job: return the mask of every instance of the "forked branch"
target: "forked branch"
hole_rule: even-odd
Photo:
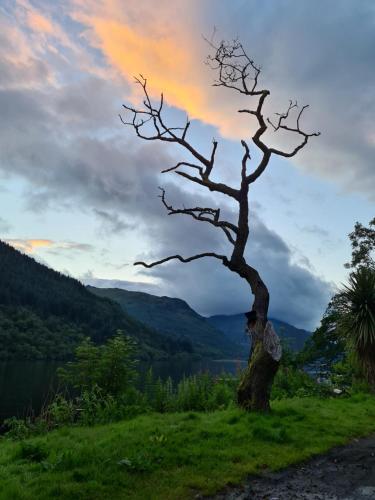
[[[213,140],[210,157],[206,157],[201,153],[187,141],[187,134],[190,124],[188,120],[184,126],[178,126],[170,127],[166,125],[162,114],[164,102],[163,94],[161,94],[160,102],[157,106],[153,104],[147,89],[147,81],[141,74],[139,78],[135,78],[135,82],[141,86],[144,96],[143,104],[144,108],[138,109],[132,106],[124,104],[123,107],[130,118],[126,119],[120,114],[119,116],[122,123],[127,126],[131,126],[135,131],[138,137],[150,141],[158,140],[178,144],[187,150],[198,162],[198,164],[186,161],[179,162],[174,166],[163,170],[162,173],[172,172],[173,171],[177,174],[206,187],[211,191],[219,192],[238,200],[238,191],[226,185],[212,181],[210,175],[213,169],[218,142]],[[197,171],[199,176],[196,178],[180,170],[179,167],[186,167],[191,168]]]
[[[292,157],[307,144],[309,138],[314,136],[317,137],[320,135],[320,132],[307,133],[303,131],[300,127],[300,120],[303,113],[309,106],[307,105],[302,106],[296,118],[296,123],[294,127],[292,127],[286,122],[289,117],[290,113],[293,109],[298,109],[298,103],[290,101],[288,109],[283,113],[275,113],[278,118],[277,123],[273,123],[270,118],[267,118],[267,122],[271,125],[275,133],[281,129],[298,134],[304,138],[301,143],[297,146],[290,152],[285,152],[277,149],[271,148],[271,152],[280,156],[288,157]]]
[[[168,211],[168,215],[183,214],[188,215],[199,221],[206,222],[216,227],[222,229],[230,243],[234,245],[235,241],[233,234],[236,236],[238,233],[238,228],[233,224],[224,220],[220,220],[220,209],[215,209],[207,207],[181,208],[177,209],[167,202],[165,196],[165,190],[162,188],[158,188],[162,191],[160,197],[164,206],[165,206]]]

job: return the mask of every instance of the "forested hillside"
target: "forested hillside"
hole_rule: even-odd
[[[53,270],[37,262],[32,258],[23,254],[0,240],[0,358],[5,359],[9,358],[24,359],[63,359],[70,356],[78,341],[84,336],[90,336],[95,342],[100,343],[120,329],[137,338],[140,343],[140,357],[161,356],[183,351],[183,346],[147,327],[125,314],[118,304],[106,298],[102,298],[92,294],[78,281]]]
[[[175,339],[179,339],[187,345],[192,346],[194,352],[214,358],[223,357],[237,358],[246,356],[246,352],[233,340],[229,339],[223,332],[216,328],[205,318],[197,313],[184,301],[178,298],[160,297],[151,294],[115,288],[103,289],[88,286],[88,289],[99,296],[110,298],[118,302],[126,313],[158,331],[166,334]]]

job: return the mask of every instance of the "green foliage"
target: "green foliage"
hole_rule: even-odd
[[[340,314],[341,312],[340,324],[343,330],[343,333],[360,356],[368,351],[372,349],[375,354],[375,269],[362,267],[350,274],[348,285],[344,285],[342,290],[339,295],[339,302],[341,307]]]
[[[136,362],[135,358],[136,344],[132,338],[124,335],[122,331],[117,331],[116,335],[112,338],[107,340],[106,344],[99,346],[94,345],[90,338],[86,338],[75,350],[75,361],[67,363],[66,367],[58,370],[59,377],[64,382],[78,389],[92,391],[97,387],[106,395],[111,395],[116,396],[122,394],[129,388],[133,386],[136,376]]]
[[[332,394],[332,388],[327,384],[319,384],[306,373],[302,370],[297,368],[285,366],[281,366],[276,374],[272,388],[271,399],[278,400],[293,397],[303,397],[314,396],[325,397]]]
[[[15,440],[20,440],[24,439],[28,437],[32,434],[32,426],[30,420],[19,419],[15,417],[12,417],[4,420],[3,425],[7,430],[6,435],[8,438]]]
[[[364,226],[360,223],[356,222],[353,232],[349,234],[352,247],[352,261],[344,266],[348,268],[366,267],[370,267],[374,268],[375,264],[372,255],[375,249],[375,218],[369,222],[369,227]]]
[[[344,285],[337,298],[339,313],[339,332],[346,341],[351,352],[355,353],[368,383],[375,387],[375,268],[371,267],[360,267],[350,274],[348,284]]]
[[[81,328],[73,324],[69,324],[63,319],[53,316],[47,318],[43,318],[29,308],[0,305],[0,359],[65,359],[70,356],[74,348],[83,337]]]
[[[68,425],[83,425],[88,426],[104,423],[108,423],[130,418],[153,411],[161,413],[207,411],[230,408],[235,405],[238,382],[238,378],[224,373],[220,376],[214,376],[208,372],[186,377],[175,384],[170,377],[164,381],[159,378],[155,378],[151,368],[146,374],[142,384],[142,391],[136,388],[136,346],[133,340],[119,331],[114,337],[101,346],[97,346],[87,337],[76,349],[76,359],[59,370],[60,379],[80,392],[77,397],[70,397],[58,394],[37,419],[24,422],[12,418],[8,424],[8,437],[21,439],[33,433],[40,433]],[[297,368],[295,354],[285,348],[281,366],[275,380],[272,393],[272,400],[298,396],[326,396],[332,389],[318,384],[305,373]]]
[[[48,429],[49,428],[57,427],[74,423],[75,419],[75,410],[74,403],[71,399],[66,398],[61,394],[57,394],[51,403],[43,411],[39,420],[45,421]]]
[[[345,342],[342,338],[339,331],[338,324],[340,316],[337,305],[337,299],[335,296],[329,304],[318,328],[313,333],[311,337],[307,340],[303,349],[298,355],[297,361],[300,366],[320,360],[330,366],[345,355]]]
[[[160,412],[203,411],[208,411],[223,408],[227,408],[234,403],[237,380],[233,377],[229,375],[223,374],[219,377],[215,377],[209,373],[202,373],[189,377],[185,377],[175,385],[169,377],[164,383],[161,379],[154,380],[152,370],[149,370],[145,377],[144,392],[145,400],[148,407],[152,410]]]

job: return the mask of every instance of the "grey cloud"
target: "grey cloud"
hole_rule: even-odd
[[[329,236],[329,232],[325,229],[316,225],[306,225],[304,226],[298,226],[299,230],[306,233],[315,235],[324,238],[328,238]]]
[[[9,127],[19,126],[17,143],[0,138],[7,157],[1,163],[2,168],[12,168],[13,172],[27,177],[40,191],[40,204],[74,202],[91,209],[112,228],[121,223],[123,217],[144,228],[152,253],[140,258],[162,257],[176,252],[187,255],[210,250],[227,253],[229,249],[224,236],[216,229],[183,216],[167,216],[164,208],[157,198],[158,192],[157,187],[161,182],[158,172],[164,167],[174,163],[169,151],[154,144],[143,144],[135,146],[133,141],[114,136],[102,138],[77,135],[73,138],[63,134],[58,123],[54,129],[54,118],[48,109],[43,108],[43,95],[34,94],[34,101],[29,101],[23,93],[13,114],[8,113]],[[271,291],[271,314],[300,326],[309,327],[316,324],[328,300],[329,286],[304,268],[291,264],[291,251],[283,240],[275,233],[267,229],[257,217],[253,217],[251,242],[249,246],[249,261],[258,267],[262,273]],[[170,264],[154,270],[150,275],[160,279],[158,287],[150,286],[149,292],[183,297],[194,308],[204,314],[240,312],[250,307],[251,299],[250,292],[242,281],[215,262],[203,262],[187,265]],[[216,206],[215,199],[209,196],[182,191],[182,186],[169,181],[164,181],[169,201],[177,206]],[[224,207],[224,212],[233,218],[231,207]],[[6,97],[18,98],[20,93],[14,93]],[[26,107],[27,111],[22,124],[21,116]],[[128,284],[135,289],[139,286]]]
[[[313,139],[308,147],[293,160],[300,167],[338,183],[347,190],[366,194],[370,199],[374,199],[375,187],[375,172],[373,165],[375,142],[375,128],[373,118],[375,111],[375,9],[373,0],[341,0],[305,2],[290,0],[268,3],[258,0],[244,2],[236,0],[230,9],[223,3],[211,2],[205,5],[208,12],[214,4],[216,15],[215,22],[219,27],[219,34],[225,37],[232,37],[235,31],[258,63],[262,65],[263,75],[261,82],[271,90],[270,113],[284,110],[290,98],[295,98],[303,104],[311,104],[304,120],[307,130],[321,130],[322,136]],[[277,135],[273,135],[272,139],[277,141]]]
[[[8,25],[8,20],[0,9],[0,45],[1,49],[0,54],[0,88],[30,86],[46,79],[51,75],[47,65],[43,60],[33,57],[29,54],[27,58],[19,59],[19,53],[24,48],[19,46],[19,44],[24,44],[24,39],[17,37],[17,32]],[[12,58],[17,60],[15,64],[11,64]]]
[[[300,327],[313,328],[317,325],[332,293],[332,285],[314,275],[311,271],[292,262],[293,254],[281,237],[267,228],[257,216],[253,215],[253,224],[247,252],[248,262],[259,270],[269,288],[271,297],[270,310],[271,315]],[[209,315],[220,312],[231,313],[239,313],[250,308],[252,301],[250,289],[244,281],[226,269],[217,261],[203,260],[186,264],[170,263],[148,270],[140,270],[141,275],[156,277],[161,280],[163,293],[167,295],[183,297],[195,309],[202,314]],[[157,253],[148,256],[148,260],[173,254],[185,247],[191,247],[189,252],[193,254],[203,250],[214,249],[218,252],[226,251],[219,233],[209,234],[200,233],[198,238],[190,237],[195,234],[193,228],[189,228],[185,237],[179,232],[177,239],[170,239],[163,245],[160,241],[156,241]],[[184,255],[190,255],[185,248]]]
[[[159,285],[151,283],[140,282],[124,280],[108,279],[97,278],[92,274],[81,277],[80,279],[84,284],[100,288],[118,288],[133,291],[140,291],[156,295],[161,295],[161,288]]]
[[[134,229],[134,224],[130,224],[125,222],[121,219],[117,213],[109,212],[104,210],[94,209],[94,212],[98,217],[101,220],[104,232],[113,233],[117,234],[125,231],[126,230]]]

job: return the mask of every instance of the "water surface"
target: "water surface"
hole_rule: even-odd
[[[9,417],[15,416],[20,418],[34,414],[38,414],[43,405],[53,396],[59,387],[56,371],[59,366],[63,366],[63,362],[47,361],[9,361],[0,363],[0,422]],[[141,378],[151,365],[155,376],[164,380],[170,376],[175,383],[187,376],[207,371],[217,376],[223,372],[235,374],[245,363],[237,360],[201,360],[197,361],[189,359],[161,361],[140,365]]]

